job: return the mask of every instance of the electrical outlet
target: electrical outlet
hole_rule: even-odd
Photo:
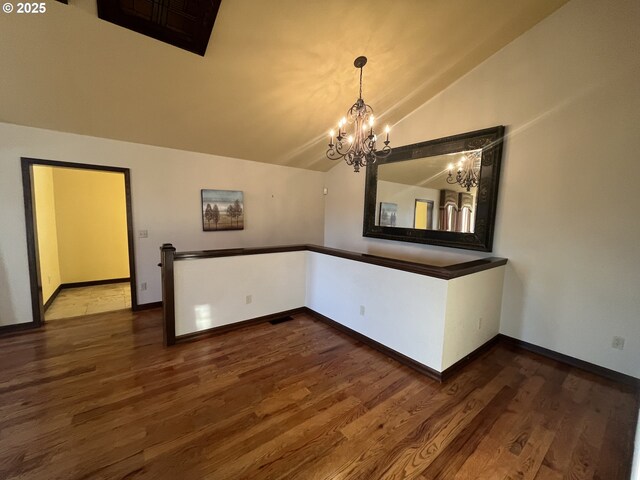
[[[480,317],[478,319],[478,330],[481,330],[482,328],[483,323],[483,319],[484,318]]]
[[[142,291],[146,291],[147,289],[147,283],[145,282],[141,282],[140,286],[140,290]]]
[[[246,300],[245,298],[246,304],[251,304],[252,302],[252,295],[246,295]]]
[[[361,316],[364,316],[365,314],[365,307],[364,305],[360,305],[359,311]]]
[[[620,350],[623,350],[624,348],[625,339],[622,337],[614,336],[612,342],[612,348]]]
[[[148,238],[148,230],[139,230],[138,235],[139,238]]]

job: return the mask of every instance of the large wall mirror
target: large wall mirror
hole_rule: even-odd
[[[366,176],[363,236],[422,243],[491,252],[492,246],[504,130],[503,126],[491,128],[395,148],[389,156],[367,167]]]

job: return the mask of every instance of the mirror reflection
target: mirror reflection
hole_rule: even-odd
[[[382,164],[378,166],[375,225],[385,227],[396,227],[466,233],[474,233],[477,192],[482,151],[478,149]]]

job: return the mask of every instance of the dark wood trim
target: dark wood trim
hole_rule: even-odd
[[[42,295],[42,282],[40,275],[39,260],[37,246],[37,232],[34,205],[32,170],[33,165],[93,170],[120,173],[124,175],[127,224],[128,246],[130,277],[132,310],[137,310],[137,297],[135,263],[135,256],[130,172],[128,168],[50,160],[21,157],[21,162],[27,243],[30,282],[31,298],[33,317],[32,323],[35,328],[44,325],[44,307]]]
[[[44,306],[42,294],[42,284],[40,276],[39,259],[37,247],[37,230],[35,214],[32,169],[33,162],[29,159],[21,158],[21,164],[23,188],[23,194],[25,210],[25,216],[27,247],[31,297],[32,315],[32,321],[30,322],[32,327],[41,327],[44,323]]]
[[[89,281],[78,282],[66,283],[61,284],[59,288],[65,289],[78,288],[92,286],[112,284],[130,282],[130,277],[125,277],[123,278],[109,279]]]
[[[313,245],[292,245],[288,246],[262,247],[227,249],[199,251],[176,252],[174,257],[176,261],[191,259],[211,258],[289,252],[306,250],[356,261],[433,277],[447,280],[456,278],[501,266],[507,264],[507,259],[495,257],[491,257],[447,266],[438,266],[360,253]]]
[[[162,297],[163,317],[163,338],[165,346],[173,345],[176,343],[175,328],[175,303],[174,280],[174,257],[176,249],[169,242],[160,246],[161,256]]]
[[[83,163],[79,163],[55,160],[39,159],[28,157],[21,157],[21,160],[31,165],[39,165],[56,167],[71,168],[93,170],[108,171],[118,173],[123,173],[130,170],[128,168],[99,165]]]
[[[518,339],[503,334],[499,334],[500,340],[506,344],[532,352],[548,358],[608,379],[620,383],[628,385],[640,390],[640,378],[633,377],[580,359],[564,354]]]
[[[441,373],[417,361],[370,338],[307,307],[303,307],[304,312],[325,323],[345,333],[364,344],[394,359],[400,363],[413,369],[427,376],[440,382],[442,381]]]
[[[437,278],[448,280],[460,277],[505,265],[508,260],[504,258],[492,257],[446,266],[438,266],[396,259],[361,253],[357,253],[319,246],[308,245],[307,250],[348,259],[361,262]]]
[[[363,217],[363,236],[390,240],[437,245],[447,247],[490,252],[492,247],[496,214],[497,200],[505,127],[496,126],[481,130],[459,134],[418,143],[394,148],[388,157],[380,159],[366,169]],[[474,232],[466,233],[384,226],[376,225],[377,183],[379,166],[413,159],[460,152],[478,148],[482,148],[480,183],[478,187]]]
[[[44,307],[44,312],[46,312],[48,308],[49,308],[56,298],[64,286],[61,283],[55,290],[49,298],[44,304],[43,309]]]
[[[130,171],[127,167],[124,171],[125,194],[127,222],[127,229],[129,261],[130,289],[132,310],[135,311],[138,305],[136,273],[135,250],[135,245],[134,241],[135,235],[133,227],[132,197],[130,175]]]
[[[40,326],[34,324],[34,322],[28,322],[24,323],[7,325],[0,326],[0,336],[5,336],[13,334],[22,333],[27,333],[33,330],[39,329]]]
[[[151,309],[160,308],[163,306],[163,303],[160,301],[156,302],[152,302],[143,304],[139,304],[134,310],[135,311],[139,311]]]
[[[499,334],[498,334],[464,357],[456,362],[452,365],[441,372],[441,380],[446,381],[467,365],[487,352],[495,345],[499,342],[500,338]]]
[[[242,248],[222,249],[197,251],[175,252],[175,260],[210,258],[250,255],[278,253],[307,250],[308,246],[303,244],[298,245],[275,246],[265,247],[256,247]]]
[[[242,321],[215,327],[200,331],[186,334],[175,337],[175,343],[183,343],[190,342],[217,335],[242,328],[262,323],[269,322],[273,320],[305,312],[305,307],[301,307],[293,309],[275,313]]]

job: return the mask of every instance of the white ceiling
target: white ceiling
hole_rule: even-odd
[[[567,0],[353,0],[348,2],[335,0],[223,0],[204,58],[96,18],[96,0],[71,0],[69,5],[48,1],[46,14],[0,14],[0,121],[318,170],[329,170],[335,163],[324,158],[328,131],[355,101],[358,93],[358,72],[353,66],[354,57],[365,55],[370,60],[364,70],[364,97],[381,121],[392,125],[562,5]]]

